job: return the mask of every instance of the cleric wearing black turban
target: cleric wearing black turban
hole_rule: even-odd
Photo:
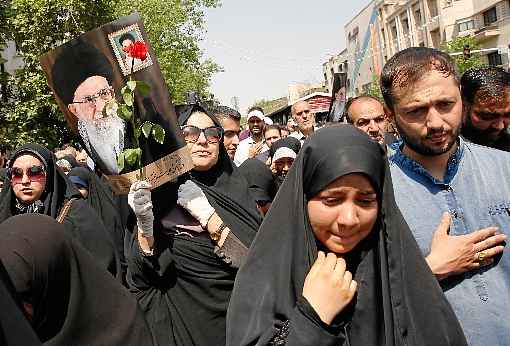
[[[82,40],[78,39],[64,49],[58,56],[52,68],[52,78],[55,92],[68,108],[70,112],[78,118],[77,129],[88,151],[99,165],[106,173],[113,174],[119,173],[116,158],[124,148],[124,135],[125,131],[124,122],[117,114],[117,109],[115,105],[108,108],[107,117],[104,117],[103,110],[108,102],[114,102],[114,90],[112,86],[113,74],[112,66],[105,55],[95,48]]]

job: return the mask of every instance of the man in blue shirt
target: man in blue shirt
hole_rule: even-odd
[[[407,49],[398,53],[387,62],[381,76],[381,88],[386,104],[386,113],[393,119],[402,139],[391,146],[388,153],[396,200],[420,247],[432,271],[438,279],[462,326],[470,345],[510,345],[510,320],[507,316],[510,309],[510,258],[505,251],[506,233],[510,232],[510,154],[464,141],[459,136],[463,115],[463,109],[459,78],[453,63],[448,55],[430,48],[421,47]]]

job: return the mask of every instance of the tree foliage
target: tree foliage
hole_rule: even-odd
[[[11,147],[30,141],[37,142],[52,148],[73,140],[74,135],[70,132],[47,84],[45,76],[39,63],[39,56],[52,49],[90,30],[136,10],[141,14],[152,45],[155,51],[163,73],[174,101],[182,102],[184,92],[188,90],[196,90],[203,95],[207,95],[210,78],[220,68],[210,60],[204,60],[198,44],[204,29],[204,8],[219,6],[219,0],[112,0],[14,0],[0,2],[0,47],[4,38],[14,40],[25,63],[24,67],[7,77],[9,102],[0,104],[0,142]]]
[[[368,87],[367,94],[369,95],[377,98],[382,102],[383,102],[383,98],[380,86],[380,78],[377,74],[373,74],[372,77],[372,81],[369,88]]]
[[[208,59],[203,59],[203,54],[197,43],[202,39],[204,27],[204,8],[219,6],[219,0],[190,0],[186,1],[178,0],[119,0],[116,10],[116,16],[128,15],[134,11],[138,11],[143,19],[146,31],[149,36],[149,40],[156,53],[159,64],[172,96],[174,102],[183,103],[186,91],[193,90],[198,92],[202,99],[207,100],[211,95],[207,92],[211,76],[220,70],[219,66]]]
[[[24,67],[8,78],[10,102],[2,104],[0,111],[4,115],[1,137],[4,144],[13,147],[25,142],[32,141],[53,147],[72,140],[73,136],[67,128],[63,115],[59,110],[47,84],[45,76],[39,63],[39,56],[74,37],[97,26],[109,21],[113,18],[114,9],[108,0],[11,0],[8,12],[6,37],[15,41],[24,62]]]
[[[468,45],[471,51],[477,50],[481,48],[478,42],[472,37],[467,36],[465,37],[458,37],[451,40],[447,42],[443,45],[442,50],[449,53],[463,52],[464,46]],[[454,60],[458,68],[460,74],[462,74],[467,70],[474,67],[484,65],[482,61],[481,57],[479,53],[471,53],[471,57],[468,59],[464,58],[463,54],[457,55],[452,57]]]

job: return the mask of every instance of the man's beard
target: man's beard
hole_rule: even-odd
[[[123,120],[116,115],[112,115],[97,121],[90,121],[78,120],[78,131],[92,157],[95,162],[101,162],[103,167],[106,169],[108,174],[118,174],[117,156],[121,153],[124,148],[124,141],[125,125]]]
[[[495,142],[501,135],[504,130],[492,129],[490,128],[485,130],[481,130],[475,127],[472,123],[469,114],[465,118],[465,122],[463,126],[462,131],[463,136],[470,141],[477,144],[484,145],[489,145]]]
[[[416,138],[406,133],[404,129],[400,126],[398,121],[396,119],[395,123],[398,131],[405,145],[415,152],[423,156],[439,156],[450,151],[455,144],[459,135],[460,130],[460,126],[454,131],[450,131],[446,132],[442,130],[434,130],[428,129],[426,138],[435,134],[444,133],[450,136],[450,140],[446,146],[438,149],[432,148],[423,143],[422,138]]]

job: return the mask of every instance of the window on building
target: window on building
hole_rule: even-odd
[[[484,21],[484,25],[487,26],[488,26],[497,21],[497,16],[496,7],[494,7],[488,10],[483,13]]]
[[[474,20],[470,20],[468,21],[462,22],[458,24],[458,31],[461,32],[469,30],[474,29]]]
[[[499,52],[494,52],[487,55],[489,64],[491,66],[497,66],[502,65],[502,58],[500,54],[497,53]]]

